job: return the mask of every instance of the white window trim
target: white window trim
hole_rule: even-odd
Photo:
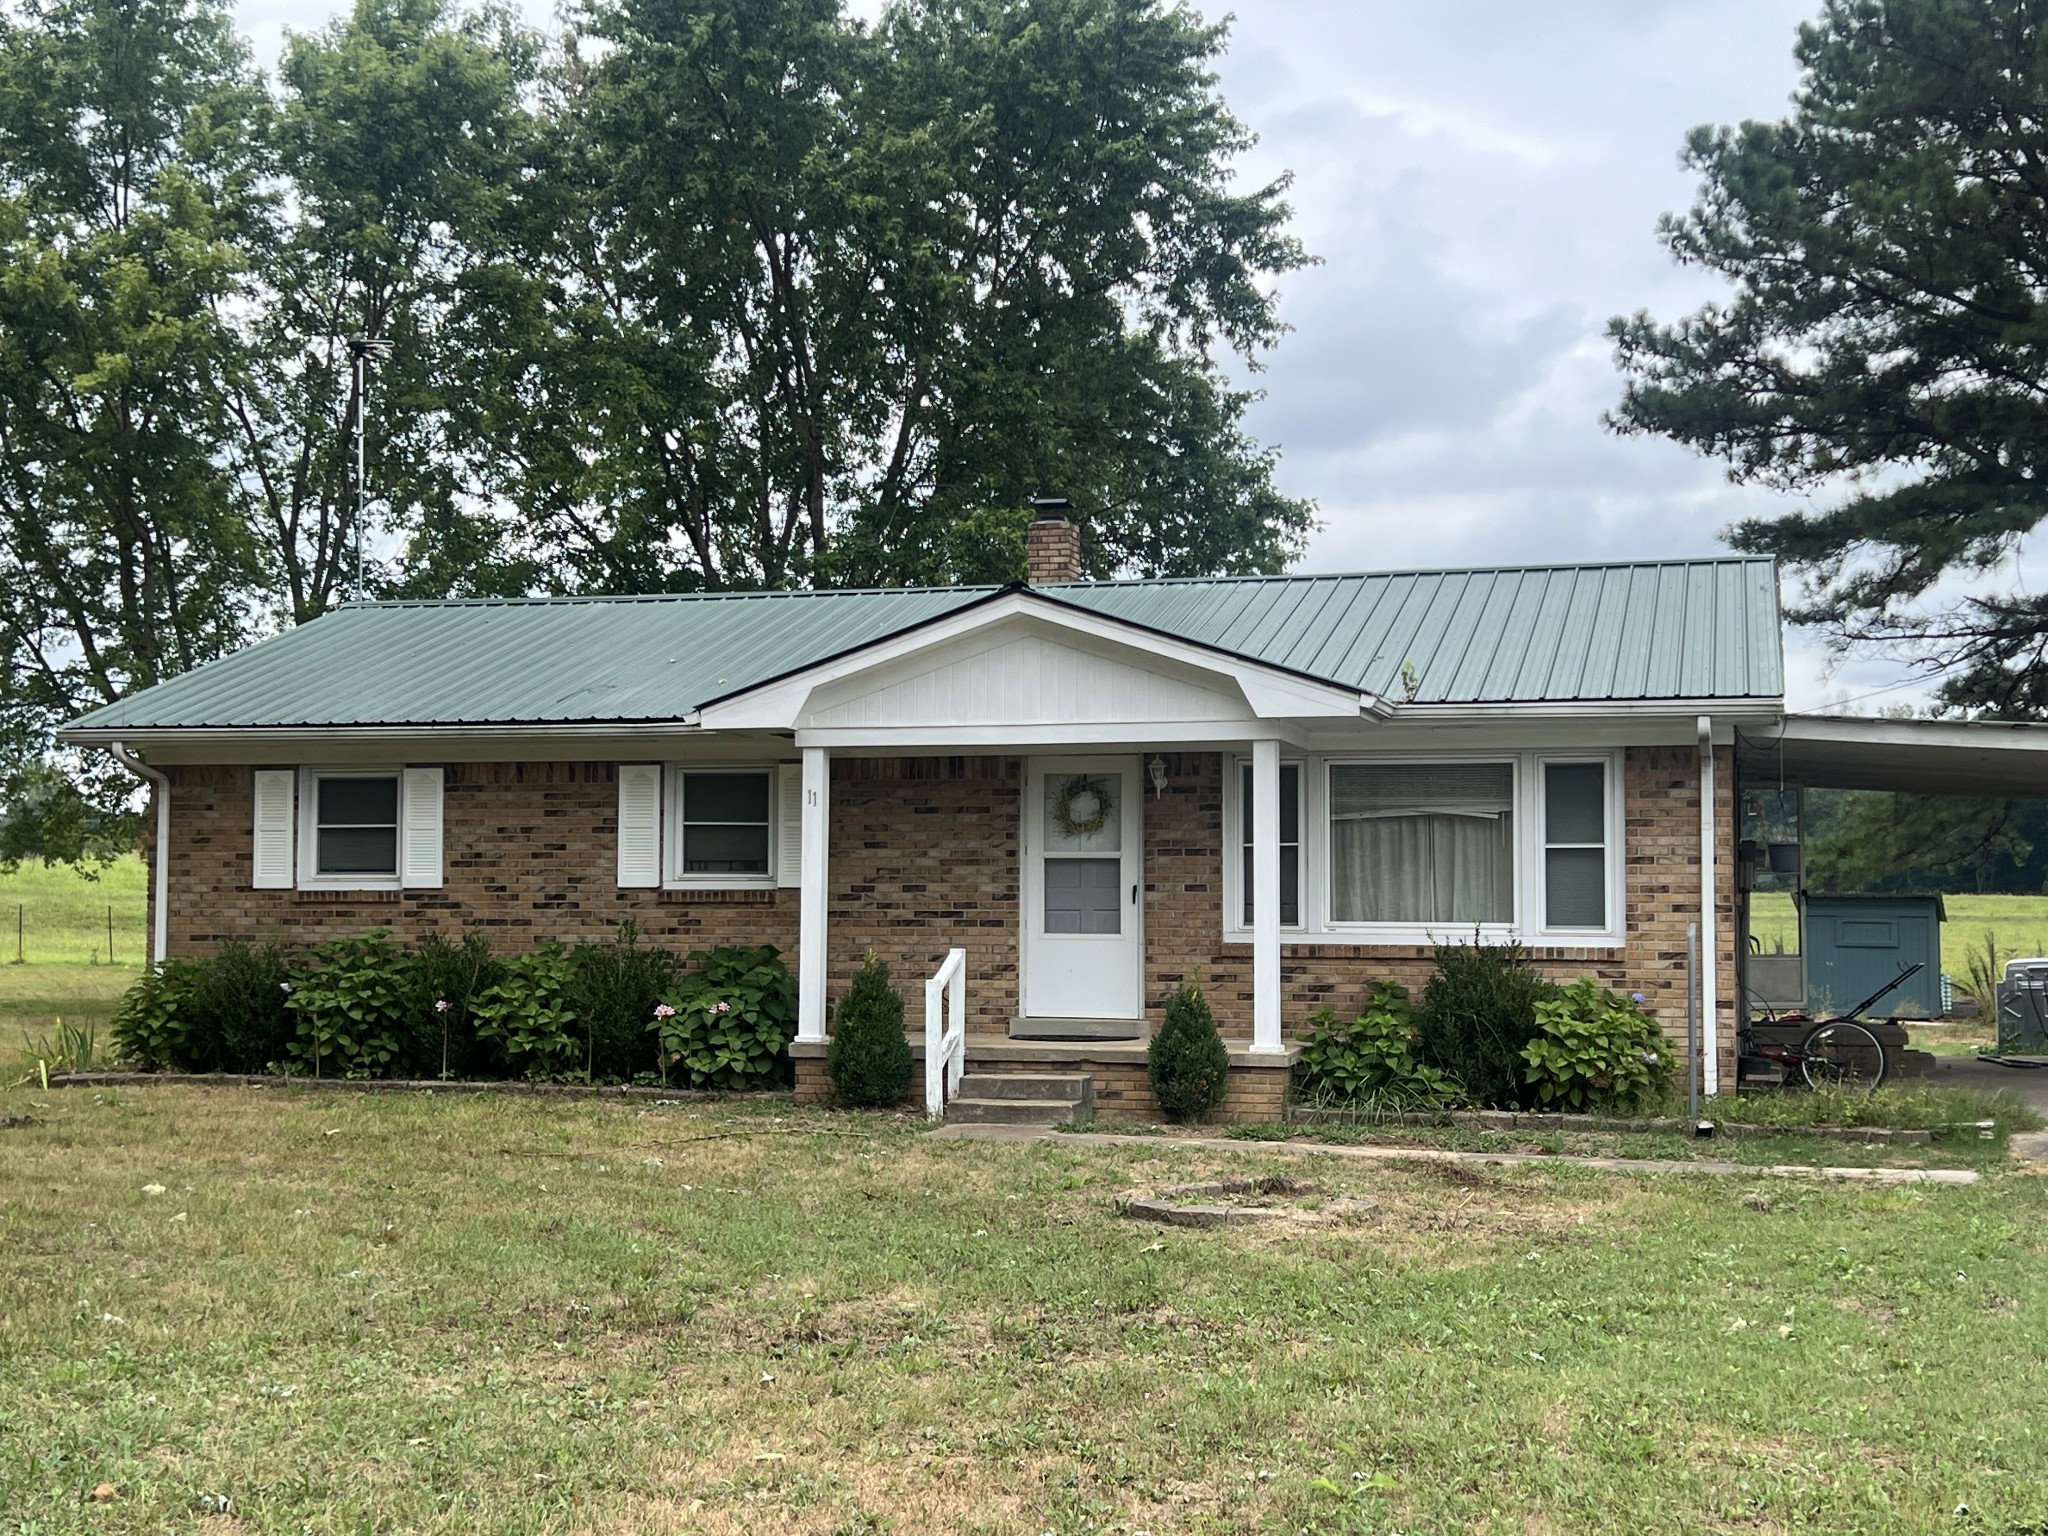
[[[297,889],[308,891],[382,891],[403,889],[405,809],[405,765],[347,765],[305,765],[299,769],[298,794]],[[396,824],[394,840],[394,869],[389,876],[353,872],[324,875],[317,872],[318,846],[318,781],[328,778],[387,778],[396,781]]]
[[[1622,754],[1615,752],[1578,753],[1547,751],[1534,754],[1530,775],[1534,822],[1531,905],[1527,910],[1541,915],[1541,923],[1532,934],[1546,943],[1564,945],[1576,943],[1619,944],[1625,941],[1625,865]],[[1582,844],[1550,844],[1547,833],[1546,768],[1554,764],[1600,764],[1605,770],[1605,898],[1606,924],[1596,927],[1553,925],[1547,921],[1547,855],[1550,847],[1586,847]]]
[[[748,890],[777,888],[779,871],[780,811],[778,764],[758,762],[670,762],[664,765],[662,820],[662,888],[670,890]],[[724,873],[691,875],[683,871],[682,847],[683,843],[682,790],[685,773],[761,773],[768,778],[767,852],[766,871],[758,875]]]
[[[1289,942],[1381,947],[1471,942],[1476,931],[1472,925],[1337,922],[1331,918],[1330,851],[1327,816],[1331,767],[1361,763],[1442,762],[1506,762],[1513,766],[1515,919],[1510,923],[1478,925],[1477,936],[1485,943],[1522,942],[1536,947],[1620,948],[1626,945],[1625,754],[1620,750],[1575,751],[1550,749],[1420,750],[1389,752],[1331,752],[1284,759],[1302,765],[1301,924],[1281,930]],[[1608,925],[1602,929],[1544,927],[1542,922],[1544,858],[1542,765],[1551,762],[1602,762],[1608,767],[1607,826]],[[1249,755],[1225,755],[1222,938],[1232,944],[1250,944],[1253,931],[1242,922],[1242,769]]]

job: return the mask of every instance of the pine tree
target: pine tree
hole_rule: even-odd
[[[1163,1113],[1176,1120],[1197,1118],[1223,1100],[1228,1086],[1228,1054],[1204,997],[1193,983],[1185,983],[1169,1000],[1164,1023],[1148,1049],[1148,1073],[1153,1093]]]
[[[839,1103],[856,1107],[886,1107],[900,1103],[909,1092],[915,1064],[905,1032],[903,996],[891,985],[889,968],[870,951],[840,1005],[826,1063]]]

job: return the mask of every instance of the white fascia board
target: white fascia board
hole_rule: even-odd
[[[966,750],[998,753],[1019,748],[1070,748],[1087,751],[1110,746],[1188,750],[1239,750],[1260,737],[1273,738],[1294,749],[1307,747],[1303,731],[1289,722],[1236,720],[1138,722],[1130,725],[1075,723],[1015,726],[905,727],[837,727],[800,729],[794,734],[797,747],[821,747],[844,751],[867,749],[882,755],[929,750]]]
[[[557,726],[308,727],[288,729],[176,729],[111,733],[115,739],[145,751],[150,762],[161,764],[310,763],[388,761],[644,760],[673,750],[762,751],[762,738],[712,742],[698,726],[680,722],[624,723]],[[79,746],[106,746],[107,732],[69,733],[60,738]],[[772,738],[775,751],[787,750],[788,732]]]
[[[1777,735],[1787,742],[1818,742],[1889,747],[1948,747],[2021,752],[2048,752],[2048,724],[2033,722],[1935,720],[1897,720],[1880,718],[1787,714],[1782,717]]]
[[[1696,739],[1696,722],[1702,714],[1714,719],[1717,743],[1731,739],[1735,727],[1773,723],[1785,718],[1781,699],[1739,699],[1665,699],[1653,700],[1505,702],[1460,704],[1397,704],[1386,718],[1393,723],[1496,723],[1505,719],[1537,721],[1632,721],[1683,724],[1688,742]]]
[[[814,689],[926,651],[940,651],[980,632],[1020,617],[1147,658],[1162,661],[1235,684],[1259,719],[1356,718],[1376,701],[1354,689],[1321,682],[1076,608],[1029,592],[1014,592],[872,644],[841,657],[705,706],[698,717],[706,730],[759,729],[794,730],[802,726],[804,713]]]

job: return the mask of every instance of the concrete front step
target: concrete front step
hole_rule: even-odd
[[[1088,1074],[1020,1073],[965,1073],[961,1079],[958,1096],[963,1098],[1056,1100],[1079,1104],[1092,1103],[1093,1078]]]
[[[958,1094],[948,1103],[946,1117],[948,1123],[994,1125],[1044,1125],[1089,1119],[1093,1109],[1093,1078],[1085,1074],[982,1074],[964,1074]]]

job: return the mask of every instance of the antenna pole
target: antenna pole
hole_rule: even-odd
[[[354,596],[359,601],[366,595],[366,527],[369,515],[366,456],[369,362],[384,359],[391,349],[392,342],[357,333],[346,338],[354,363],[356,459],[355,582]]]
[[[352,349],[354,353],[356,409],[356,494],[355,547],[356,565],[354,595],[359,602],[364,596],[364,527],[367,515],[366,450],[367,386],[367,347],[362,344],[363,338],[352,338]]]

